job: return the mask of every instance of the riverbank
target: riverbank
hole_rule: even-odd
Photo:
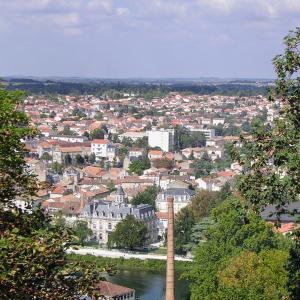
[[[110,249],[98,248],[98,249],[87,247],[83,247],[78,249],[73,249],[71,248],[67,250],[67,253],[71,254],[88,255],[88,254],[96,256],[104,257],[117,258],[123,258],[127,259],[134,258],[142,260],[154,259],[155,260],[165,260],[167,259],[167,255],[158,254],[152,253],[130,252],[126,251],[122,251],[118,249]],[[175,261],[188,261],[192,262],[192,258],[185,257],[183,256],[175,255],[174,258]]]
[[[83,261],[103,267],[112,267],[118,270],[132,270],[155,271],[166,271],[166,260],[150,259],[146,259],[130,258],[126,259],[122,257],[118,258],[96,256],[89,254],[85,255],[75,254],[72,253],[67,255],[68,260],[73,261]],[[175,261],[175,271],[181,273],[190,269],[193,262],[185,261]]]

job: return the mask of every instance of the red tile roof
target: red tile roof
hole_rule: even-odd
[[[106,281],[102,281],[96,285],[96,289],[100,289],[101,296],[102,295],[108,297],[114,297],[119,296],[133,292],[134,292],[134,289],[129,288],[125,287]]]

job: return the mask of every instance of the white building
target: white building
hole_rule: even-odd
[[[215,136],[215,129],[199,128],[190,128],[190,131],[193,132],[202,132],[208,140],[209,139],[214,138]]]
[[[150,147],[160,147],[163,151],[168,152],[173,150],[174,138],[174,130],[150,130],[152,131],[148,131],[148,142]]]
[[[104,158],[110,160],[108,161],[112,161],[115,158],[116,154],[116,149],[110,141],[106,139],[96,139],[91,142],[91,152],[95,154],[96,158],[96,160],[100,160]]]
[[[181,209],[185,207],[190,203],[192,198],[195,194],[196,193],[192,190],[185,188],[170,188],[158,194],[156,201],[156,206],[158,211],[161,212],[167,212],[168,208],[167,199],[170,196],[174,197],[174,214],[178,213]]]
[[[109,235],[114,231],[117,224],[126,218],[126,216],[131,215],[137,219],[143,221],[147,227],[147,239],[146,243],[152,243],[157,241],[158,233],[158,229],[157,220],[154,209],[150,204],[141,204],[137,206],[134,206],[129,203],[122,187],[118,185],[114,201],[107,201],[101,200],[89,203],[85,206],[80,216],[81,219],[87,221],[94,234],[95,239],[101,244],[107,244]]]

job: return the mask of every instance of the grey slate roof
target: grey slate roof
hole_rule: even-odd
[[[137,206],[133,206],[129,204],[121,203],[115,203],[113,202],[100,200],[94,203],[90,203],[85,206],[82,213],[86,213],[90,216],[92,216],[95,210],[96,214],[100,217],[107,218],[113,213],[115,219],[120,213],[124,219],[128,215],[132,215],[139,219],[143,219],[147,217],[151,217],[154,216],[154,210],[152,206],[148,204],[141,204]],[[102,216],[104,212],[105,216]]]
[[[280,217],[281,222],[292,222],[299,221],[300,217],[300,201],[296,202],[294,202],[289,204],[284,207],[287,211],[287,213],[281,214]],[[277,221],[277,218],[275,213],[276,211],[275,205],[271,205],[271,206],[266,207],[264,211],[261,212],[261,216],[264,220],[269,221]]]
[[[163,193],[164,195],[169,196],[178,196],[187,195],[191,197],[195,195],[195,191],[189,189],[183,188],[172,188],[165,190]]]

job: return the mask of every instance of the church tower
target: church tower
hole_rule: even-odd
[[[125,193],[121,185],[118,185],[117,188],[115,196],[115,202],[118,203],[127,203],[127,201]]]

